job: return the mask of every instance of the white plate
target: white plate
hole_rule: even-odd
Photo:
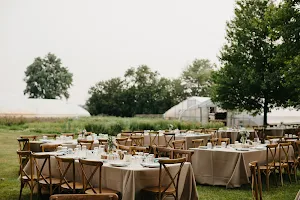
[[[205,146],[200,146],[197,148],[203,149],[207,149],[209,147]]]
[[[248,148],[236,148],[237,151],[250,151],[250,149]]]
[[[129,165],[129,163],[111,163],[109,164],[115,167],[125,167]]]
[[[160,166],[160,164],[158,163],[142,163],[140,164],[144,167],[155,168],[159,168]]]

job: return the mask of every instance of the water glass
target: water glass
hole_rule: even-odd
[[[226,148],[226,142],[221,142],[221,146],[222,148]]]
[[[210,142],[207,143],[207,148],[210,149],[212,149],[212,143]]]

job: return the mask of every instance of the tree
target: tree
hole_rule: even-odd
[[[187,90],[189,92],[187,92],[189,96],[209,96],[209,89],[211,85],[211,80],[210,82],[211,74],[216,64],[212,64],[209,60],[205,59],[197,59],[193,61],[192,65],[190,65],[182,72],[181,79],[183,80],[184,86]]]
[[[214,73],[213,78],[214,85],[212,95],[212,100],[218,103],[222,108],[232,110],[246,110],[254,114],[263,112],[264,116],[264,124],[267,125],[267,113],[274,107],[286,106],[287,98],[289,91],[285,86],[286,79],[283,75],[283,66],[276,62],[277,50],[279,44],[277,39],[271,36],[273,34],[271,17],[274,13],[275,5],[266,0],[238,0],[234,19],[227,23],[227,42],[221,51],[220,59],[223,66],[218,72]]]
[[[39,57],[35,59],[33,63],[26,68],[24,80],[27,84],[23,94],[28,94],[30,98],[56,99],[57,97],[62,98],[63,96],[68,100],[69,96],[68,90],[72,84],[72,73],[68,72],[67,68],[62,66],[61,60],[54,55],[55,54],[48,53],[43,59]]]

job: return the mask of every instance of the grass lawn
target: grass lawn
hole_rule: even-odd
[[[18,144],[16,138],[20,135],[32,134],[37,135],[43,133],[35,133],[28,131],[16,130],[0,129],[0,200],[9,200],[18,199],[19,191],[20,187],[20,183],[18,179],[18,163],[16,151],[18,148]],[[198,185],[197,188],[199,196],[199,199],[208,200],[216,199],[237,200],[235,199],[244,200],[252,200],[250,185],[245,185],[240,188],[231,189],[227,189],[224,187],[214,186],[210,186]],[[300,180],[298,183],[292,182],[292,185],[285,179],[283,187],[279,186],[277,187],[271,184],[270,192],[267,192],[263,187],[263,199],[270,200],[293,200],[297,193],[300,188]],[[29,199],[29,191],[27,187],[23,191],[23,196],[25,200]],[[298,174],[298,179],[300,179],[300,174]]]

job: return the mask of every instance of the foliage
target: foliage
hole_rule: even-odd
[[[72,84],[72,73],[68,72],[67,68],[62,66],[61,60],[53,54],[49,53],[43,58],[37,57],[32,64],[28,66],[25,72],[25,76],[24,80],[26,83],[26,87],[23,94],[28,94],[30,98],[36,98],[51,99],[62,98],[63,96],[68,100],[69,96],[68,90]]]
[[[214,84],[212,92],[212,100],[219,103],[222,108],[232,110],[246,110],[255,114],[264,112],[264,124],[267,124],[267,113],[274,107],[286,106],[291,94],[291,87],[287,87],[288,78],[284,74],[289,73],[282,64],[280,49],[283,41],[278,41],[279,35],[274,38],[274,19],[272,18],[276,13],[277,6],[266,0],[238,0],[234,19],[227,23],[227,42],[222,49],[220,58],[223,66],[219,71],[213,74],[213,78]]]
[[[189,96],[209,96],[209,91],[211,84],[211,80],[210,80],[212,71],[215,67],[215,64],[213,64],[207,59],[195,59],[192,64],[187,67],[182,73],[181,77],[184,83],[184,87],[189,91],[187,92]]]

